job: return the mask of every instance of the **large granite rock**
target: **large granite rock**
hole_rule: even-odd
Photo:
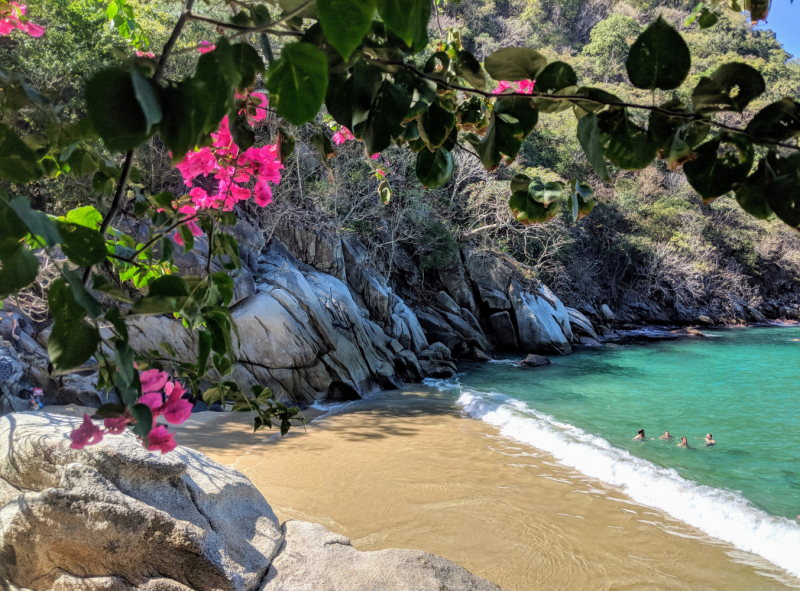
[[[421,551],[390,549],[374,552],[360,552],[352,547],[348,538],[332,533],[321,525],[298,521],[287,521],[284,525],[285,541],[278,556],[271,564],[263,591],[500,591],[499,587],[470,573],[465,569],[448,560]]]
[[[525,352],[545,352],[554,350],[562,354],[567,354],[571,352],[570,342],[573,338],[570,326],[568,313],[562,303],[544,286],[540,285],[537,293],[523,290],[516,280],[512,280],[509,290],[509,298],[512,304],[516,319],[518,331],[519,346]]]
[[[470,284],[465,275],[463,266],[459,257],[448,265],[438,270],[438,275],[441,282],[447,292],[460,307],[466,308],[472,312],[477,310],[476,304]]]
[[[257,383],[268,386],[282,399],[309,402],[328,396],[331,387],[346,387],[362,396],[381,387],[399,386],[394,360],[396,355],[388,348],[391,335],[362,315],[347,286],[338,279],[302,263],[290,254],[280,241],[273,239],[262,259],[257,293],[233,308],[233,317],[238,327],[240,348],[233,379],[244,387]],[[136,350],[157,349],[160,342],[167,341],[180,359],[191,359],[196,350],[195,336],[183,329],[180,323],[165,317],[138,317],[131,332],[131,341]],[[409,330],[409,345],[413,340],[424,341],[424,336],[417,324],[415,333]]]
[[[595,331],[591,322],[584,314],[574,308],[566,307],[569,318],[570,325],[574,333],[581,334],[596,341],[600,339],[599,338]]]
[[[325,273],[332,275],[341,281],[345,281],[345,263],[341,239],[336,235],[326,232],[315,231],[296,224],[278,224],[274,231],[274,236],[278,237],[292,254],[301,261]]]
[[[132,435],[108,436],[99,444],[80,450],[70,450],[68,435],[82,419],[41,413],[17,413],[0,418],[0,580],[30,590],[132,591],[256,591],[284,538],[277,519],[264,498],[242,474],[213,461],[198,452],[180,447],[165,456],[145,451]]]

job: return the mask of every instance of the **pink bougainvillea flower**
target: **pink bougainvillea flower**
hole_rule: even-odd
[[[253,92],[255,93],[250,93],[250,97],[255,107],[255,114],[253,118],[255,122],[261,121],[266,118],[268,102],[267,96],[262,93],[257,93]]]
[[[72,441],[70,448],[78,450],[82,449],[87,445],[93,445],[102,441],[103,435],[103,431],[93,423],[88,414],[84,414],[82,425],[70,433],[70,438]]]
[[[260,180],[255,184],[254,195],[256,204],[262,207],[266,207],[272,200],[272,190],[265,180]]]
[[[204,40],[199,43],[198,51],[203,54],[208,53],[216,49],[216,46],[207,40]]]
[[[192,403],[182,397],[185,391],[182,385],[178,382],[167,383],[165,390],[168,396],[162,411],[164,419],[169,423],[175,425],[181,424],[188,419],[191,414],[193,406]]]
[[[493,92],[493,94],[499,94],[509,89],[513,90],[516,88],[510,82],[506,81],[499,81],[498,86]]]
[[[38,38],[42,36],[45,31],[45,27],[29,22],[26,26],[26,31],[31,37]],[[22,29],[22,27],[19,28]]]
[[[218,207],[216,200],[200,187],[196,187],[191,190],[189,194],[196,208],[201,209],[208,209],[214,207]]]
[[[353,135],[347,127],[341,127],[333,136],[333,143],[336,145],[341,145],[346,141],[355,139]]]
[[[123,417],[108,418],[104,419],[104,426],[108,434],[112,434],[116,435],[120,434],[124,432],[129,421],[128,417],[122,416]]]
[[[198,236],[202,235],[202,231],[198,225],[197,225],[196,221],[193,220],[186,223],[186,225],[190,231],[193,236]],[[184,214],[190,217],[195,215],[197,212],[194,206],[188,205],[184,205],[178,209],[179,212]]]
[[[135,51],[135,55],[138,57],[143,57],[152,59],[156,57],[154,53],[150,52]]]
[[[145,393],[152,392],[156,392],[162,389],[169,379],[169,375],[165,372],[155,369],[151,369],[140,373],[140,379],[142,386],[142,391]]]
[[[159,450],[163,454],[167,453],[175,449],[177,445],[172,434],[168,432],[166,428],[162,425],[156,425],[150,432],[148,436],[148,442],[147,449],[150,451],[155,451]]]
[[[376,160],[380,158],[380,153],[375,153],[377,154],[373,154],[371,157],[372,160]]]
[[[139,403],[149,406],[152,412],[154,419],[160,415],[160,410],[163,405],[163,395],[159,392],[151,392],[145,394],[139,398]]]
[[[530,94],[534,91],[535,80],[524,80],[519,82],[519,92],[526,94]]]

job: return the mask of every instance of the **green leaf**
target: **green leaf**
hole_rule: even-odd
[[[279,147],[279,159],[281,163],[285,165],[295,148],[295,138],[285,130],[279,127],[276,142]]]
[[[454,169],[454,161],[452,153],[440,147],[432,152],[427,149],[423,149],[417,154],[416,167],[416,174],[423,187],[427,189],[437,188],[445,184],[452,176]]]
[[[607,106],[612,104],[621,102],[619,98],[610,93],[600,89],[588,87],[579,87],[574,94],[585,96],[588,100],[573,100],[574,105],[573,109],[577,119],[580,119],[589,114],[594,113],[598,114],[602,111],[616,111],[621,109],[621,107],[611,106]]]
[[[535,91],[543,94],[554,93],[564,88],[577,85],[577,76],[572,67],[563,62],[554,62],[547,65],[536,78]],[[561,101],[565,103],[568,101]]]
[[[521,191],[527,191],[532,179],[526,175],[521,173],[518,173],[513,176],[510,181],[510,190],[512,194]]]
[[[656,158],[656,145],[645,130],[634,124],[628,117],[624,110],[618,111],[604,112],[598,115],[598,128],[601,146],[606,157],[620,168],[626,170],[639,170],[645,168]]]
[[[0,177],[15,183],[26,184],[39,179],[43,176],[44,172],[38,161],[38,157],[16,133],[12,128],[0,122]]]
[[[367,123],[363,138],[369,155],[381,152],[388,148],[394,140],[403,134],[402,122],[407,112],[411,102],[411,96],[400,86],[386,79],[383,83],[376,96]]]
[[[758,167],[755,172],[742,182],[737,185],[735,189],[735,197],[738,203],[743,210],[757,218],[767,220],[773,213],[767,198],[767,191],[770,190],[769,186],[772,173],[767,171],[766,159],[762,157],[759,161]]]
[[[329,158],[335,157],[336,153],[332,145],[330,138],[320,129],[311,136],[310,143],[317,152],[324,166],[330,171],[331,169],[328,162]]]
[[[299,126],[314,119],[323,103],[328,85],[328,67],[326,55],[311,44],[300,42],[287,44],[283,48],[281,57],[270,66],[267,88],[270,95],[270,100],[280,116],[292,124]]]
[[[69,285],[75,302],[82,307],[91,318],[98,318],[103,312],[101,304],[93,297],[84,284],[80,276],[75,271],[69,270],[64,265],[61,269],[61,274]]]
[[[746,127],[747,132],[762,139],[781,142],[800,135],[800,104],[787,96],[781,100],[767,106],[756,114]]]
[[[131,70],[131,78],[135,96],[144,114],[146,122],[146,133],[149,133],[152,127],[158,124],[162,119],[162,111],[151,81],[145,78],[135,70]]]
[[[414,89],[411,104],[406,116],[407,119],[413,119],[424,113],[437,99],[437,86],[435,82],[424,78],[417,78],[414,82]]]
[[[369,31],[371,27],[376,8],[376,0],[317,0],[316,4],[319,21],[326,36],[331,45],[338,50],[342,57],[347,60],[356,48],[360,45],[363,38]]]
[[[587,215],[593,210],[595,203],[592,197],[594,192],[591,186],[576,179],[571,179],[569,185],[571,193],[572,211],[573,221],[578,221]]]
[[[385,178],[381,180],[378,186],[378,192],[380,199],[381,203],[385,205],[389,203],[393,194],[393,192],[387,180]]]
[[[114,284],[109,282],[106,278],[101,275],[96,274],[92,276],[93,284],[93,289],[102,292],[114,299],[120,301],[127,303],[133,303],[133,300],[128,296],[118,287]]]
[[[307,5],[297,16],[301,18],[317,18],[316,3],[313,2],[309,3],[308,0],[278,0],[279,5],[284,12],[284,14],[288,14],[293,13],[305,5]]]
[[[486,88],[486,73],[481,65],[475,57],[468,51],[462,50],[458,52],[455,62],[455,70],[457,75],[463,78],[476,89],[483,90]]]
[[[72,290],[63,278],[59,278],[51,284],[48,290],[48,302],[49,310],[56,320],[60,320],[67,324],[76,322],[86,317],[86,311],[75,299]]]
[[[25,225],[32,235],[42,238],[47,245],[52,247],[62,242],[62,238],[54,222],[45,213],[31,208],[29,200],[23,196],[18,196],[11,201],[8,205]]]
[[[0,237],[0,261],[3,265],[0,269],[0,300],[5,298],[32,284],[38,275],[39,262],[37,258],[23,243],[10,241],[14,245],[10,248],[4,239]]]
[[[751,142],[742,136],[724,133],[717,138],[704,143],[696,149],[696,157],[692,160],[685,163],[683,169],[688,182],[702,198],[706,201],[719,197],[733,189],[734,184],[745,180],[751,170],[754,158],[754,150]]]
[[[495,170],[503,159],[508,166],[515,159],[524,140],[533,130],[538,120],[538,111],[530,98],[524,97],[509,97],[500,96],[495,103],[489,126],[476,147],[478,153],[485,168],[490,171]]]
[[[70,261],[81,267],[89,267],[100,263],[107,259],[107,251],[105,241],[99,231],[74,223],[57,221],[56,226],[62,238],[61,248]]]
[[[151,408],[147,405],[142,403],[135,403],[130,408],[130,412],[136,422],[132,427],[133,433],[142,438],[142,439],[146,448],[149,444],[148,437],[154,422]]]
[[[412,52],[416,53],[424,49],[428,42],[427,32],[428,22],[431,16],[432,0],[378,0],[378,11],[387,28],[401,39]]]
[[[711,128],[708,123],[701,121],[694,121],[690,118],[692,114],[687,109],[682,101],[676,99],[660,105],[661,109],[679,114],[686,113],[690,117],[672,116],[654,110],[649,117],[648,130],[659,151],[660,157],[666,157],[672,148],[676,135],[687,145],[691,148],[697,147],[707,136]]]
[[[117,307],[112,307],[105,313],[104,318],[113,325],[117,332],[124,341],[128,340],[129,336],[126,323],[119,310]]]
[[[539,177],[535,177],[529,185],[527,189],[530,197],[536,201],[544,205],[548,205],[561,197],[563,193],[563,184],[553,181],[545,183]]]
[[[691,68],[691,58],[688,46],[679,33],[660,16],[641,33],[630,49],[626,64],[629,79],[636,88],[671,90],[679,87],[686,78]]]
[[[543,70],[547,64],[547,59],[540,53],[528,48],[510,47],[498,50],[486,58],[484,64],[485,69],[493,79],[500,81],[516,81],[536,79],[539,72]]]
[[[742,112],[751,101],[763,93],[765,89],[764,79],[756,69],[744,63],[728,63],[722,65],[709,77],[701,78],[692,95],[692,102],[696,111],[703,113],[708,113],[720,111],[733,111]]]
[[[536,223],[545,223],[554,217],[559,212],[559,204],[556,200],[548,205],[543,204],[531,198],[530,193],[526,190],[514,193],[509,200],[509,206],[516,220],[526,226]]]
[[[166,275],[156,279],[148,284],[148,297],[159,296],[164,296],[170,298],[176,298],[185,297],[190,295],[190,289],[186,280],[181,277],[174,275]]]
[[[442,145],[447,139],[456,122],[456,117],[455,113],[445,107],[450,105],[440,100],[437,100],[418,118],[418,129],[420,137],[426,144],[430,150],[434,150]]]
[[[121,68],[108,68],[95,73],[86,83],[85,96],[88,113],[94,127],[106,145],[108,149],[114,152],[122,152],[134,149],[148,139],[150,128],[147,118],[136,96],[131,73]]]
[[[180,310],[180,308],[175,298],[160,296],[155,296],[151,297],[145,297],[138,300],[131,308],[128,313],[130,315],[150,315],[171,314]]]
[[[47,344],[48,356],[56,371],[63,371],[77,367],[88,361],[95,353],[101,341],[100,336],[95,326],[84,320],[72,321],[67,321],[57,318],[55,322]]]
[[[770,207],[782,221],[794,228],[800,228],[800,153],[795,152],[787,157],[783,157],[771,151],[766,155],[767,169],[766,174],[767,182],[765,190],[766,199]]]
[[[707,29],[713,27],[719,20],[719,16],[715,13],[710,12],[707,8],[703,8],[697,20],[700,28],[703,29]]]
[[[103,217],[97,209],[92,206],[84,206],[69,211],[66,216],[67,222],[77,224],[96,230],[100,227]]]
[[[239,147],[240,151],[244,152],[255,144],[255,133],[244,113],[229,113],[229,130],[235,144]]]
[[[601,142],[601,137],[598,125],[597,117],[593,112],[579,120],[577,128],[577,136],[590,164],[601,179],[607,182],[611,180],[606,164]]]
[[[194,237],[190,229],[187,224],[179,226],[178,231],[181,238],[184,244],[183,249],[184,254],[191,251],[194,246]]]
[[[263,61],[256,50],[249,44],[245,42],[240,42],[231,46],[231,51],[233,62],[240,76],[240,81],[237,85],[240,91],[255,85],[257,73],[264,74],[266,70]]]

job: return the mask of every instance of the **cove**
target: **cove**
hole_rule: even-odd
[[[439,389],[457,394],[466,413],[500,427],[503,434],[554,454],[563,463],[607,483],[620,486],[637,501],[656,507],[734,545],[759,555],[800,576],[800,527],[795,519],[800,512],[800,476],[797,469],[800,458],[800,420],[799,403],[800,369],[795,361],[800,353],[800,328],[790,326],[706,331],[709,338],[608,345],[595,349],[584,349],[568,357],[552,358],[552,365],[532,370],[515,367],[510,359],[488,364],[464,366],[457,382],[438,382]],[[678,448],[676,443],[657,440],[667,429],[675,437],[687,436],[693,449]],[[630,440],[641,427],[654,439],[641,443]],[[707,449],[701,439],[711,431],[718,445]]]

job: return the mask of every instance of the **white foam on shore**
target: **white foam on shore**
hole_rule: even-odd
[[[729,543],[739,549],[757,554],[800,578],[800,525],[786,518],[773,516],[755,507],[738,493],[699,484],[681,477],[675,470],[661,467],[613,446],[607,441],[531,408],[523,402],[497,394],[490,394],[462,388],[458,402],[468,415],[498,427],[501,434],[550,453],[562,463],[584,474],[620,488],[638,503],[661,509],[671,516]],[[451,381],[432,385],[442,389],[456,386]]]

